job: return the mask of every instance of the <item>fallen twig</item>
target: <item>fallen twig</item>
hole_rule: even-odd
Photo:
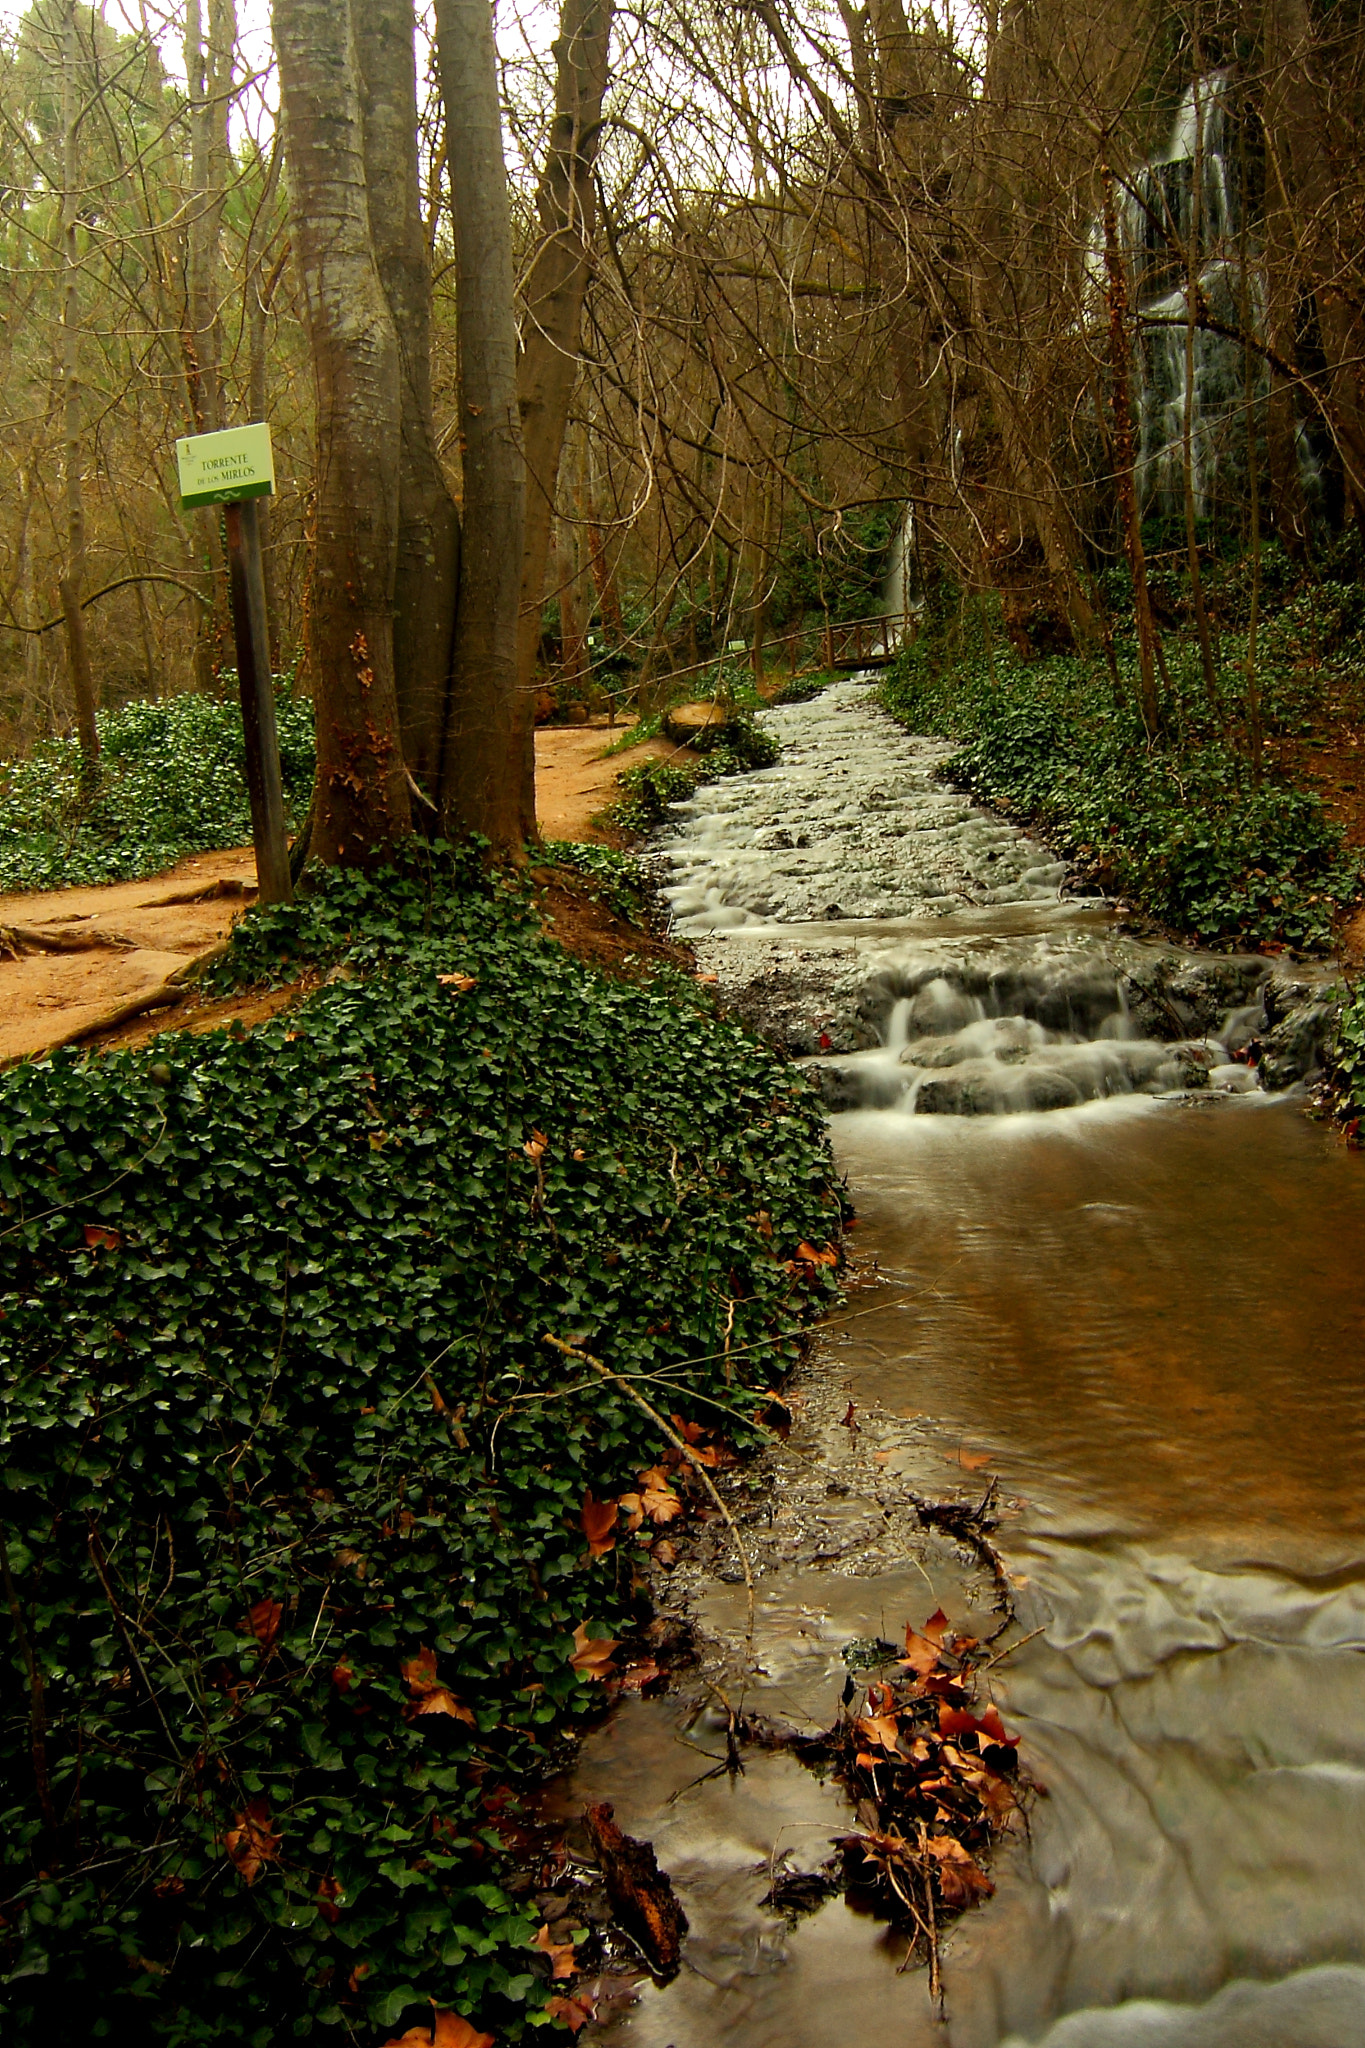
[[[580,1358],[604,1379],[619,1386],[652,1420],[697,1473],[730,1530],[740,1557],[747,1591],[747,1646],[752,1655],[755,1624],[755,1594],[752,1570],[748,1554],[733,1516],[712,1480],[703,1462],[685,1440],[624,1376],[613,1372],[601,1361],[585,1351],[546,1332],[543,1341],[564,1354]]]

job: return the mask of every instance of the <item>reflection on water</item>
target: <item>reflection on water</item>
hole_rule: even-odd
[[[1365,1529],[1365,1344],[1365,1174],[1330,1132],[1307,1122],[1297,1104],[1254,1101],[1190,1106],[1119,1103],[1073,1115],[972,1120],[856,1114],[835,1120],[836,1142],[883,1269],[911,1287],[904,1308],[857,1325],[855,1388],[894,1407],[906,1400],[957,1423],[1000,1458],[1001,1477],[1049,1510],[1052,1527],[1172,1535],[1199,1557],[1247,1557],[1311,1576],[1357,1562]]]
[[[860,1204],[860,1246],[893,1282],[873,1311],[850,1322],[838,1362],[859,1406],[925,1416],[906,1482],[942,1491],[946,1442],[984,1450],[1018,1508],[1001,1529],[1025,1625],[1047,1633],[999,1668],[998,1695],[1049,1794],[1035,1807],[1030,1838],[997,1862],[997,1897],[958,1925],[947,1950],[947,2023],[931,2013],[922,1975],[896,1975],[897,1947],[838,1901],[791,1932],[758,1911],[763,1859],[805,1833],[812,1864],[830,1832],[828,1796],[780,1756],[665,1807],[696,1753],[676,1748],[666,1702],[650,1709],[658,1728],[621,1716],[584,1756],[581,1784],[610,1793],[673,1868],[697,1931],[693,1969],[611,2030],[620,2048],[826,2048],[854,2027],[900,2043],[988,2048],[1365,2048],[1365,1427],[1360,1396],[1365,1308],[1365,1167],[1292,1105],[1249,1098],[1197,1107],[1134,1100],[1045,1116],[977,1119],[860,1113],[835,1118],[835,1142]],[[918,1596],[906,1571],[840,1582],[797,1569],[762,1590],[759,1648],[785,1686],[834,1687],[836,1638],[879,1630]]]

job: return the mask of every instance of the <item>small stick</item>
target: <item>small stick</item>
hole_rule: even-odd
[[[1045,1632],[1047,1624],[1043,1624],[1014,1642],[978,1667],[978,1672],[985,1672]]]
[[[929,1947],[930,1995],[939,2005],[942,2012],[942,1992],[936,1919],[933,1895],[933,1881],[932,1862],[927,1849],[927,1833],[924,1823],[919,1822],[919,1836],[929,1930]]]
[[[749,1557],[731,1512],[715,1486],[704,1464],[686,1442],[642,1395],[623,1376],[613,1372],[597,1358],[549,1333],[545,1333],[544,1342],[562,1353],[582,1359],[604,1379],[617,1385],[643,1410],[694,1468],[730,1530],[740,1557],[746,1586],[748,1615],[747,1646],[752,1655],[755,1625],[755,1589]]]

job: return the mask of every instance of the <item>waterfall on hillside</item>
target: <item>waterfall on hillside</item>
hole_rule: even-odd
[[[1194,246],[1199,296],[1213,321],[1227,333],[1197,327],[1193,339],[1190,466],[1196,516],[1203,519],[1246,502],[1248,449],[1247,399],[1250,395],[1259,439],[1269,379],[1263,359],[1248,359],[1235,335],[1248,323],[1254,331],[1263,325],[1266,292],[1254,222],[1246,211],[1228,72],[1215,70],[1192,82],[1181,99],[1165,149],[1143,164],[1120,203],[1120,231],[1130,269],[1140,371],[1137,466],[1139,493],[1148,511],[1183,517],[1189,308],[1186,251]],[[1312,504],[1318,489],[1317,465],[1307,434],[1298,435],[1299,457],[1305,495]]]

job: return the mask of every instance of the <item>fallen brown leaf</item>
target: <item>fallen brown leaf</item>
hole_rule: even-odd
[[[825,1267],[835,1267],[838,1263],[838,1253],[828,1246],[824,1251],[818,1251],[806,1241],[802,1241],[797,1248],[797,1258],[805,1263]]]
[[[401,1666],[402,1676],[412,1697],[404,1712],[405,1718],[413,1719],[427,1715],[437,1715],[453,1717],[471,1726],[477,1726],[475,1714],[457,1699],[436,1677],[436,1653],[425,1647]]]
[[[575,1950],[573,1942],[557,1943],[551,1937],[549,1927],[547,1923],[541,1925],[535,1938],[535,1945],[552,1959],[552,1979],[563,1980],[572,1977],[576,1969]]]
[[[951,1907],[964,1907],[978,1899],[992,1896],[995,1888],[993,1884],[962,1845],[950,1835],[928,1837],[925,1846],[938,1863],[939,1881],[945,1904]]]
[[[979,1471],[991,1463],[991,1454],[960,1449],[950,1454],[945,1454],[946,1461],[969,1471]]]
[[[648,1488],[641,1496],[644,1509],[656,1526],[663,1526],[671,1522],[684,1513],[684,1501],[670,1488]]]
[[[633,1533],[640,1527],[644,1517],[643,1503],[639,1493],[631,1492],[619,1497],[617,1505],[626,1517],[626,1528],[628,1533]]]
[[[592,1680],[602,1680],[613,1668],[612,1653],[618,1645],[616,1639],[595,1639],[588,1637],[585,1623],[580,1623],[574,1633],[575,1652],[569,1660],[572,1670]]]
[[[437,980],[441,985],[451,987],[458,993],[466,993],[476,985],[477,981],[476,977],[460,973],[442,973],[437,975]]]
[[[581,1522],[591,1556],[598,1557],[608,1553],[615,1547],[616,1539],[612,1532],[618,1519],[618,1504],[613,1501],[597,1502],[590,1489],[585,1491],[581,1512]]]
[[[460,2015],[435,2008],[431,2025],[424,2024],[409,2029],[400,2037],[396,2037],[383,2044],[383,2048],[493,2048],[494,2034],[479,2031]]]
[[[245,1618],[247,1626],[265,1652],[269,1652],[275,1645],[281,1626],[284,1610],[280,1602],[270,1598],[266,1598],[254,1604],[249,1610]]]
[[[651,1549],[651,1556],[667,1569],[671,1569],[675,1563],[678,1554],[676,1545],[669,1539],[664,1538],[655,1542]]]
[[[859,1730],[889,1753],[899,1753],[899,1723],[893,1714],[860,1717],[856,1724]]]
[[[546,2009],[548,2013],[564,2022],[575,2035],[595,2016],[595,2006],[593,2001],[585,1996],[576,1997],[556,1996],[549,2000]]]
[[[548,1148],[549,1142],[548,1138],[538,1130],[533,1130],[531,1137],[523,1146],[523,1150],[528,1157],[537,1162],[542,1158]]]
[[[646,1686],[663,1675],[658,1663],[651,1658],[630,1666],[621,1674],[618,1682],[620,1690],[625,1692],[642,1690]]]
[[[236,1817],[235,1824],[224,1836],[224,1844],[229,1858],[246,1884],[252,1885],[266,1863],[279,1861],[281,1837],[270,1816],[267,1801],[261,1796],[247,1802],[245,1809]]]

